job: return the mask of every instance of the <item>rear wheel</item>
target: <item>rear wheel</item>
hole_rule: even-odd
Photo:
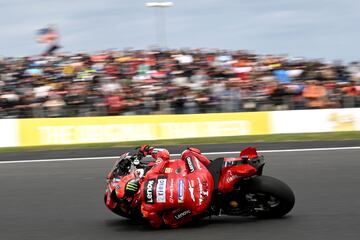
[[[259,176],[250,179],[246,181],[245,198],[251,209],[251,215],[261,218],[276,218],[281,217],[288,213],[293,207],[295,202],[295,197],[293,192],[288,185],[277,179],[272,177],[266,176]]]

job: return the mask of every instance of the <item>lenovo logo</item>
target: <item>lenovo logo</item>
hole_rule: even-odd
[[[191,174],[192,173],[196,170],[195,169],[194,165],[191,158],[192,157],[187,157],[186,160],[188,166]]]
[[[150,179],[147,183],[146,181],[144,192],[145,190],[144,196],[145,194],[145,202],[150,204],[154,203],[154,201],[153,190],[155,181],[154,179]]]
[[[177,220],[179,220],[185,217],[186,216],[190,215],[191,213],[191,211],[189,210],[184,210],[174,215],[174,218]]]

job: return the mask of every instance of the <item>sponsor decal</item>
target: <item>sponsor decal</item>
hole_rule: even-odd
[[[192,180],[190,181],[188,181],[189,186],[189,190],[192,201],[195,202],[194,189],[194,181]]]
[[[202,180],[198,177],[197,179],[199,188],[199,202],[200,206],[202,204],[204,200],[206,201],[209,195],[208,188],[208,183],[205,181],[200,181]]]
[[[142,178],[143,177],[145,172],[144,173],[144,169],[137,169],[135,172],[138,178]]]
[[[199,192],[199,204],[201,205],[203,201],[202,197],[203,187],[203,186],[199,177],[196,179],[198,180]]]
[[[153,192],[154,192],[153,190],[155,182],[155,179],[151,179],[149,180],[145,183],[144,192],[145,199],[145,203],[152,204],[154,203],[154,197]]]
[[[170,190],[169,195],[169,199],[170,203],[174,203],[174,195],[173,197],[174,193],[174,179],[172,178],[170,179],[170,183],[169,192]]]
[[[178,203],[183,203],[184,201],[184,181],[183,179],[179,179],[178,182]]]
[[[188,210],[182,210],[182,211],[175,214],[174,216],[175,220],[180,220],[186,216],[187,216],[191,214],[191,211],[187,209]]]
[[[132,182],[128,182],[126,186],[126,190],[132,192],[137,192],[139,188],[137,183]]]
[[[195,161],[197,168],[201,170],[202,169],[199,161],[198,158],[195,157]]]
[[[168,174],[172,172],[172,168],[165,168],[165,171],[164,172]]]
[[[226,182],[229,183],[241,177],[242,176],[234,175],[229,176],[231,177],[226,178]]]
[[[356,116],[352,114],[348,114],[336,113],[337,112],[330,114],[329,119],[329,120],[332,124],[335,131],[356,131]]]
[[[208,199],[209,194],[208,190],[204,190],[201,196],[202,196],[205,201]]]
[[[186,158],[186,161],[189,168],[190,173],[192,173],[196,170],[195,169],[194,165],[190,156]]]
[[[166,191],[167,177],[163,176],[164,177],[159,177],[157,181],[156,190],[156,202],[161,203],[165,203],[166,201]]]

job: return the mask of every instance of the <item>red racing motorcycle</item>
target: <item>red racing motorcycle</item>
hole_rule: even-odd
[[[288,185],[277,179],[272,177],[262,175],[265,162],[263,156],[258,154],[255,148],[248,147],[241,152],[238,158],[219,158],[212,160],[210,164],[207,168],[213,177],[214,183],[214,188],[209,207],[199,218],[215,215],[250,216],[254,216],[260,218],[278,218],[283,216],[289,212],[293,207],[295,202],[295,197],[293,192]],[[120,157],[108,175],[105,196],[104,198],[106,206],[114,213],[124,217],[136,220],[141,220],[142,216],[139,203],[132,206],[121,204],[117,198],[115,191],[117,187],[117,182],[130,174],[134,174],[140,178],[145,175],[147,170],[151,168],[151,164],[145,162],[136,154],[124,153]],[[185,168],[185,163],[182,159],[168,161],[164,174],[168,171],[176,171],[181,167]],[[125,172],[123,167],[126,160],[127,166]],[[136,200],[141,202],[141,199]]]

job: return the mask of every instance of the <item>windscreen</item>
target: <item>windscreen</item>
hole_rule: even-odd
[[[125,152],[127,153],[123,153],[115,163],[110,171],[108,175],[108,178],[112,178],[118,176],[120,172],[119,171],[119,163],[130,156],[129,153],[130,152]]]

